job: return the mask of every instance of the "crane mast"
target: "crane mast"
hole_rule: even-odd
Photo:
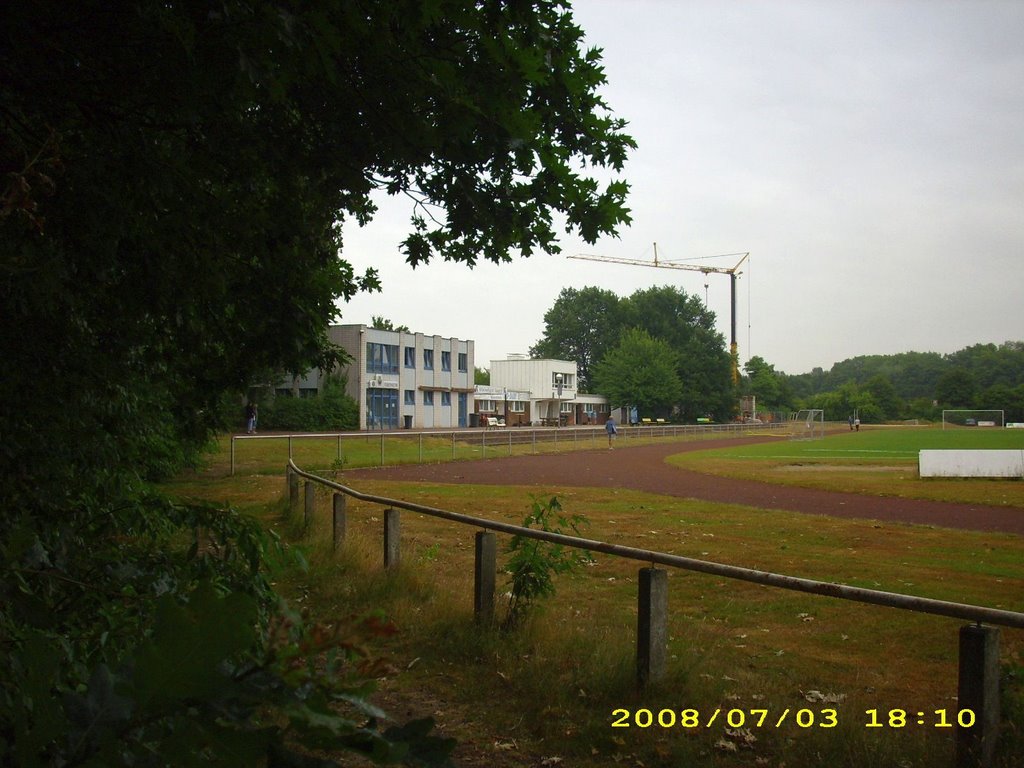
[[[740,274],[739,267],[749,258],[749,252],[726,254],[707,258],[740,257],[733,267],[717,267],[678,261],[659,261],[657,243],[654,243],[654,260],[629,259],[596,255],[582,254],[571,255],[566,258],[628,265],[702,272],[705,276],[712,273],[729,275],[730,279],[731,332],[730,350],[733,384],[738,384],[739,377],[738,364],[736,282]]]

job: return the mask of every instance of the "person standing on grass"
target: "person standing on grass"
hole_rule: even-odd
[[[247,434],[254,434],[256,430],[257,410],[256,404],[249,400],[246,407],[246,418]]]
[[[605,425],[606,430],[608,437],[608,444],[610,450],[613,447],[612,442],[617,433],[615,422],[613,417],[609,417]]]

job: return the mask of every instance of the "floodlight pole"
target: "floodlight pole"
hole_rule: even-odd
[[[560,429],[561,415],[561,396],[563,385],[563,374],[559,372],[555,372],[555,382],[557,395],[556,414],[556,429]]]

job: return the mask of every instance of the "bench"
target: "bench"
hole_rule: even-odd
[[[505,427],[506,425],[505,421],[496,417],[486,417],[486,428],[498,428]]]
[[[644,425],[650,426],[653,423],[651,418],[642,418],[640,422]]]

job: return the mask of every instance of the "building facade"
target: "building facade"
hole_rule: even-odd
[[[608,419],[609,411],[607,399],[598,395],[583,395],[578,392],[578,379],[577,364],[572,361],[549,359],[530,359],[524,355],[511,355],[506,360],[490,360],[490,387],[477,387],[478,410],[483,418],[484,413],[480,406],[486,403],[498,415],[504,415],[506,425],[565,426],[592,424],[603,424]]]
[[[359,404],[359,429],[364,430],[422,429],[467,427],[473,410],[474,372],[474,342],[470,340],[372,328],[365,325],[337,325],[328,327],[328,339],[351,355],[352,361],[343,371],[347,378],[346,393]],[[313,394],[322,390],[326,377],[321,371],[313,371],[280,387],[298,395]]]

